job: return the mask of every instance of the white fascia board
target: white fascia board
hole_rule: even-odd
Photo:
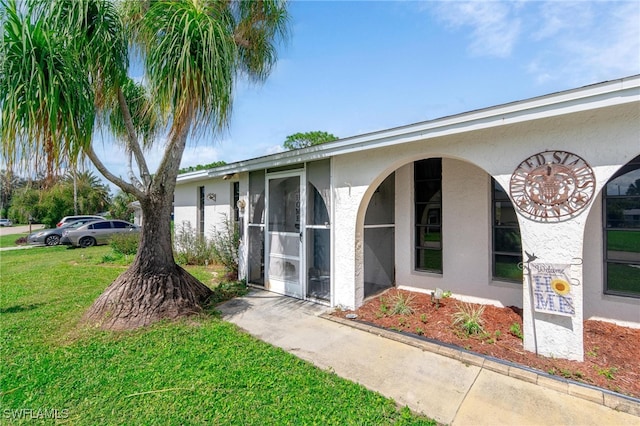
[[[338,155],[400,144],[517,123],[629,103],[640,103],[640,75],[633,76],[533,98],[409,125],[346,138],[331,142],[302,149],[284,152],[229,164],[203,172],[196,172],[179,176],[178,181],[197,180],[209,177],[219,177],[229,174],[283,166],[328,158]]]

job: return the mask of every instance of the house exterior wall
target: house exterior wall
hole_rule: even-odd
[[[615,171],[639,153],[640,116],[636,104],[624,104],[592,111],[582,111],[555,117],[526,121],[459,134],[436,137],[368,151],[364,161],[361,153],[357,152],[334,157],[333,166],[335,203],[334,207],[335,244],[334,303],[346,307],[357,307],[363,303],[363,220],[371,195],[379,183],[392,171],[397,170],[396,251],[397,284],[425,291],[437,287],[464,292],[464,297],[499,304],[517,304],[524,308],[525,348],[542,354],[580,360],[583,356],[582,350],[583,293],[586,283],[590,286],[586,296],[593,297],[602,291],[602,276],[583,279],[583,265],[591,273],[599,275],[592,262],[602,263],[602,259],[587,249],[589,265],[584,264],[583,241],[587,217],[598,201],[593,199],[588,207],[569,220],[557,223],[538,222],[519,216],[524,251],[537,255],[538,262],[558,264],[572,264],[571,275],[579,285],[573,287],[575,315],[570,317],[533,312],[527,273],[520,291],[510,284],[493,282],[490,278],[490,231],[489,184],[491,175],[507,190],[512,173],[523,160],[539,152],[558,150],[572,152],[585,159],[592,168],[596,177],[595,194],[599,193]],[[412,271],[413,233],[412,174],[408,165],[417,159],[443,157],[443,275]],[[618,298],[596,296],[600,300],[598,309],[589,299],[588,308],[609,318],[623,316],[636,323],[640,302],[636,299],[622,301]],[[621,307],[630,307],[620,312],[614,310]],[[602,214],[599,203],[594,210]]]
[[[240,180],[240,190],[241,198],[246,200],[247,186],[246,174],[242,174],[243,179],[226,180],[219,178],[202,180],[179,185],[175,193],[174,202],[174,224],[177,233],[181,226],[189,225],[194,231],[198,227],[198,188],[204,186],[205,197],[204,210],[204,233],[207,238],[213,237],[215,228],[222,229],[225,218],[233,221],[233,182]],[[210,194],[215,195],[215,200],[208,198]]]
[[[491,193],[490,176],[481,169],[463,161],[445,158],[442,163],[443,207],[442,229],[443,259],[443,274],[415,271],[415,242],[413,191],[413,164],[407,164],[397,171],[396,230],[396,285],[401,288],[429,292],[437,288],[450,291],[460,300],[479,303],[487,303],[499,306],[522,306],[522,284],[510,282],[492,280],[491,237]]]
[[[579,360],[583,358],[583,320],[591,318],[611,321],[640,328],[640,299],[603,294],[603,215],[601,193],[606,183],[619,168],[640,154],[640,101],[639,76],[628,78],[480,111],[358,137],[231,165],[215,172],[219,174],[287,166],[331,158],[331,305],[354,309],[364,302],[364,221],[369,202],[379,184],[391,173],[395,173],[395,280],[398,287],[427,292],[440,288],[451,291],[457,299],[505,306],[515,305],[523,308],[524,348],[545,355]],[[595,177],[594,195],[586,207],[562,221],[546,221],[518,215],[525,265],[529,257],[537,262],[569,265],[574,314],[565,316],[539,312],[533,309],[530,279],[526,266],[521,284],[492,279],[492,226],[491,177],[509,193],[511,175],[525,159],[546,151],[562,151],[579,155],[590,167]],[[442,157],[442,241],[443,271],[439,274],[415,271],[414,161]],[[221,178],[209,179],[191,176],[177,186],[175,202],[175,224],[185,220],[197,221],[197,187],[204,184],[206,193],[218,193],[217,202],[206,201],[206,228],[211,228],[222,210],[231,214],[230,200],[219,194],[231,195],[231,186]],[[247,176],[240,173],[242,198],[248,194]]]

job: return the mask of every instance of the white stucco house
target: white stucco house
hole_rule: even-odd
[[[357,308],[368,297],[392,286],[427,293],[438,288],[452,292],[455,298],[467,301],[523,308],[525,349],[549,356],[583,360],[583,319],[597,319],[640,328],[640,216],[633,214],[640,206],[640,75],[630,77],[349,138],[321,145],[248,160],[179,176],[174,201],[175,226],[186,222],[206,236],[227,217],[236,220],[241,230],[240,273],[250,285],[334,307]]]

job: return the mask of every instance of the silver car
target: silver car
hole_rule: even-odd
[[[113,235],[127,233],[139,233],[140,229],[138,226],[122,220],[99,220],[84,224],[74,229],[65,229],[62,235],[61,244],[82,247],[89,247],[101,244],[107,244]]]
[[[67,229],[75,229],[89,222],[99,220],[94,218],[90,218],[88,219],[83,219],[72,222],[68,222],[60,227],[58,228],[44,229],[34,232],[28,236],[27,240],[28,244],[54,246],[60,244],[63,232]]]

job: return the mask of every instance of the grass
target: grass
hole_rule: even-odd
[[[25,234],[16,234],[6,235],[0,236],[0,247],[7,247],[16,246],[15,242],[18,238],[22,237],[26,237],[30,234],[26,233],[23,233]]]
[[[485,305],[482,305],[475,307],[471,304],[467,303],[457,304],[457,311],[453,313],[452,317],[454,326],[458,326],[467,335],[484,333],[482,315],[485,309]]]
[[[638,231],[610,230],[607,233],[607,240],[608,250],[634,252],[640,252],[640,234]]]
[[[258,424],[262,425],[295,424],[436,424],[400,408],[393,401],[299,359],[252,337],[213,315],[202,315],[183,322],[160,323],[142,330],[126,332],[109,332],[78,327],[78,320],[91,303],[126,266],[119,263],[101,263],[111,249],[105,246],[72,250],[62,247],[40,248],[3,252],[0,259],[0,360],[0,407],[3,417],[16,424],[33,422],[30,418],[34,413],[50,417],[57,415],[62,422],[79,425],[108,424]],[[210,281],[211,273],[202,267],[192,270],[201,280]]]

